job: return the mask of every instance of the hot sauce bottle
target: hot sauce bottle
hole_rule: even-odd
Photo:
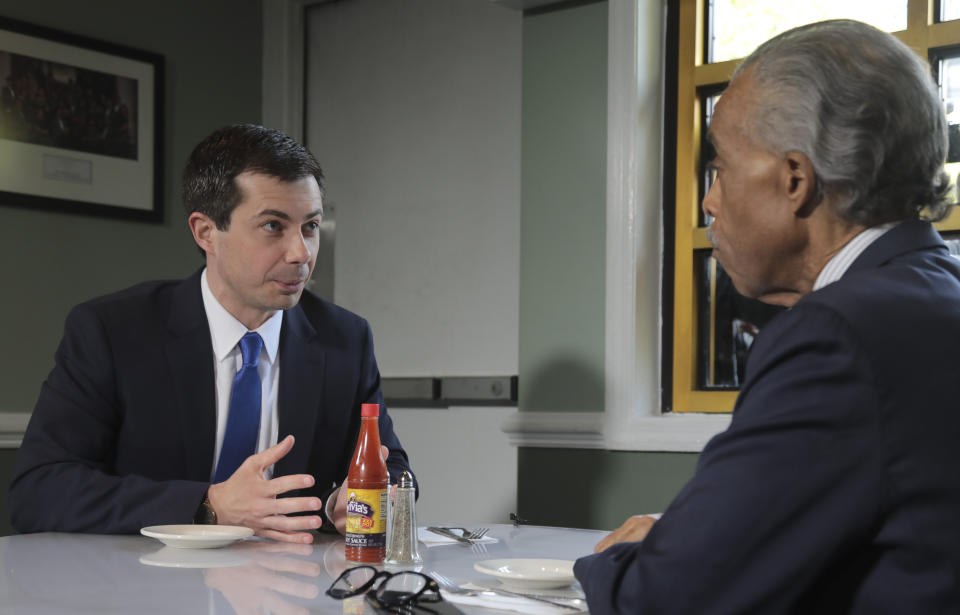
[[[356,450],[347,475],[347,520],[345,540],[346,560],[369,563],[382,563],[385,557],[386,545],[387,507],[389,476],[386,465],[380,454],[380,440],[378,426],[379,404],[361,404],[361,425]]]

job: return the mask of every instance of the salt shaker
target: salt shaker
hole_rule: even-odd
[[[399,478],[391,520],[391,525],[385,559],[385,564],[398,565],[411,565],[421,563],[422,559],[418,551],[417,528],[415,509],[415,489],[412,475],[408,471],[404,471]]]

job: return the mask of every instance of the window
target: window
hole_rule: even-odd
[[[804,3],[775,3],[763,0],[681,0],[670,7],[678,11],[677,110],[673,270],[674,274],[673,335],[663,356],[673,363],[664,366],[664,372],[672,375],[664,405],[675,412],[731,412],[743,374],[743,362],[755,335],[779,309],[738,295],[720,265],[711,256],[705,230],[709,223],[699,207],[711,179],[704,166],[708,156],[705,138],[713,109],[738,61],[762,42],[783,31],[802,24],[832,18],[850,18],[865,21],[892,33],[929,60],[941,89],[950,127],[950,149],[946,169],[955,182],[960,174],[960,20],[960,4],[960,0],[941,0],[933,6],[926,0],[810,0]],[[960,214],[956,211],[936,226],[942,231],[960,230]]]

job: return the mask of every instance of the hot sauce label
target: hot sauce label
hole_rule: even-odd
[[[348,494],[345,545],[353,547],[386,547],[387,489],[349,489]]]

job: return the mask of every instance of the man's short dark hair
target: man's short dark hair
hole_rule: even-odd
[[[314,156],[303,146],[282,132],[252,124],[236,124],[216,130],[197,145],[189,157],[182,179],[184,203],[188,214],[195,212],[203,213],[211,219],[219,230],[227,230],[232,212],[242,199],[243,195],[234,179],[246,171],[260,173],[288,183],[312,176],[316,180],[322,195],[324,188],[323,174]]]

